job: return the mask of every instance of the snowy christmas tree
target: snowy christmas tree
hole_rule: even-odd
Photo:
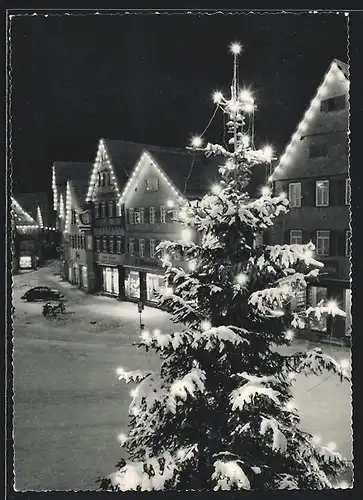
[[[255,246],[256,235],[272,226],[275,218],[289,210],[286,195],[273,196],[267,187],[258,199],[250,199],[246,192],[252,169],[257,165],[271,161],[272,148],[256,150],[248,133],[255,104],[248,90],[239,89],[236,63],[241,47],[233,43],[234,72],[230,98],[226,98],[218,91],[213,100],[227,117],[227,131],[230,135],[229,148],[209,143],[203,149],[201,138],[194,138],[193,148],[221,157],[220,183],[200,200],[188,202],[180,211],[180,221],[186,226],[183,241],[161,243],[159,249],[162,253],[167,285],[160,301],[178,326],[174,334],[143,331],[139,346],[157,351],[162,361],[160,373],[118,370],[119,380],[138,383],[131,400],[129,432],[120,438],[130,457],[129,461],[121,460],[118,471],[100,480],[101,490],[221,490],[321,489],[333,487],[334,480],[347,464],[332,446],[323,446],[300,427],[300,418],[292,396],[292,387],[297,374],[318,374],[325,370],[334,371],[341,379],[348,378],[347,367],[324,355],[320,349],[286,355],[279,353],[279,347],[292,342],[294,330],[304,327],[312,316],[344,314],[333,302],[296,313],[289,310],[291,299],[318,274],[321,265],[314,257],[314,244],[298,245]],[[172,267],[169,256],[179,251],[189,263],[188,270]],[[199,234],[195,241],[186,241],[185,234]]]

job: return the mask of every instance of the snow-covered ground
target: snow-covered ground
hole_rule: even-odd
[[[139,317],[136,304],[117,301],[111,298],[87,295],[67,283],[61,282],[55,274],[57,267],[53,266],[15,276],[13,287],[14,307],[14,388],[15,484],[16,490],[97,490],[96,477],[113,471],[121,455],[117,435],[127,429],[130,386],[118,381],[115,370],[119,366],[132,369],[157,369],[159,362],[154,353],[146,353],[133,345],[139,334]],[[346,381],[342,383],[332,375],[318,377],[299,377],[296,382],[295,397],[303,418],[303,426],[308,431],[321,436],[323,442],[335,442],[339,451],[348,458],[352,457],[350,386]],[[68,302],[67,313],[54,320],[42,317],[42,303],[24,303],[19,298],[28,288],[38,285],[47,285],[61,290]],[[162,331],[171,331],[174,326],[166,313],[153,308],[145,308],[142,320],[148,329],[159,327]],[[323,350],[339,360],[351,356],[348,348],[323,345]],[[301,340],[288,349],[301,350],[311,345]]]

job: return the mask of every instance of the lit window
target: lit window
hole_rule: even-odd
[[[301,207],[301,183],[299,182],[297,183],[290,183],[289,186],[289,206],[292,207]]]
[[[114,203],[113,201],[109,201],[108,204],[108,216],[109,218],[113,218],[114,216]]]
[[[97,202],[94,206],[94,216],[95,218],[99,218],[100,216],[99,204]]]
[[[134,238],[129,238],[129,254],[130,256],[134,256]]]
[[[322,143],[320,144],[311,144],[309,148],[309,158],[314,158],[327,157],[328,155],[328,144],[326,143]]]
[[[107,239],[107,237],[104,237],[102,240],[102,251],[103,253],[107,253],[108,247],[107,242],[108,244]]]
[[[134,210],[133,208],[129,208],[128,210],[129,220],[129,224],[134,224]]]
[[[142,224],[144,223],[144,208],[142,207],[140,208],[139,209],[139,223]]]
[[[139,239],[139,255],[140,257],[144,257],[145,249],[145,240],[143,239]]]
[[[316,250],[316,254],[319,256],[328,256],[329,254],[330,240],[330,232],[326,230],[318,230],[317,233]]]
[[[325,180],[321,181],[316,181],[316,206],[329,206],[329,182],[328,180]]]
[[[118,202],[116,202],[116,217],[121,217],[121,204]]]
[[[95,239],[96,252],[100,252],[100,238],[98,235]]]
[[[290,230],[290,245],[301,245],[302,243],[302,230]]]
[[[156,241],[155,239],[151,239],[150,242],[150,257],[154,258],[155,257],[155,253]]]
[[[346,257],[350,257],[350,238],[351,234],[349,230],[346,230],[345,247],[345,255]]]
[[[350,179],[348,178],[346,178],[345,183],[345,205],[350,205],[351,199],[351,192]]]
[[[166,208],[165,206],[161,206],[160,209],[160,221],[161,223],[165,223],[166,221]]]
[[[149,222],[152,224],[156,223],[155,222],[155,207],[150,207],[149,210]]]
[[[106,218],[106,202],[102,202],[101,205],[101,218]]]
[[[342,95],[338,96],[321,101],[321,107],[320,105],[321,112],[329,112],[334,111],[341,110],[346,108],[346,97],[345,95]]]
[[[114,238],[115,237],[111,236],[109,238],[109,251],[110,253],[114,253]]]

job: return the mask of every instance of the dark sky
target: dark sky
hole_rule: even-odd
[[[18,16],[11,19],[11,77],[12,159],[14,191],[49,191],[51,184],[50,167],[54,161],[93,161],[97,150],[97,141],[101,137],[183,148],[194,133],[202,132],[215,109],[210,95],[216,90],[229,90],[233,59],[227,48],[232,41],[240,41],[245,49],[240,58],[240,81],[253,89],[257,102],[256,141],[269,142],[281,153],[334,57],[347,63],[346,16],[335,14],[202,15],[104,15]],[[217,116],[207,135],[208,140],[220,142],[223,133],[221,115]]]

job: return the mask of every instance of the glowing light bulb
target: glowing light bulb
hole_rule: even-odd
[[[119,376],[123,375],[125,372],[124,368],[120,367],[119,366],[116,370],[116,374]]]
[[[249,102],[253,103],[254,101],[254,100],[250,91],[246,89],[242,89],[240,92],[239,96],[240,100],[244,101],[245,102]]]
[[[337,303],[333,300],[332,300],[328,302],[327,305],[328,314],[330,314],[334,316],[337,312],[339,308],[338,307]]]
[[[237,42],[235,42],[230,45],[230,51],[235,55],[236,55],[240,54],[242,50],[242,46]]]
[[[181,231],[181,237],[182,241],[183,241],[187,242],[191,240],[192,236],[192,231],[188,228],[186,228]]]
[[[220,91],[216,91],[213,95],[213,102],[217,104],[218,104],[222,101],[223,97],[223,95]]]
[[[269,196],[271,194],[271,190],[268,186],[264,186],[263,188],[262,186],[261,192],[263,196]]]
[[[287,196],[286,192],[282,191],[279,193],[280,198],[285,199]]]
[[[263,148],[263,152],[264,156],[270,159],[272,158],[273,152],[273,148],[270,146],[266,146]]]
[[[118,433],[118,437],[117,435],[119,442],[120,440],[121,445],[125,443],[127,441],[127,437],[126,434],[122,433],[120,433],[119,435]]]
[[[138,392],[137,389],[133,389],[130,391],[130,395],[133,399],[134,398],[136,397]]]
[[[248,113],[251,113],[254,109],[254,104],[252,103],[246,103],[243,107],[244,111]]]
[[[150,332],[146,330],[142,330],[141,333],[141,337],[144,342],[149,342],[151,339]]]
[[[248,281],[248,275],[244,273],[240,273],[235,277],[236,281],[239,285],[244,286]]]
[[[293,330],[290,329],[285,332],[285,339],[289,341],[292,341],[294,337],[294,333]]]
[[[202,139],[198,136],[194,136],[192,139],[191,144],[192,142],[192,146],[197,148],[201,147],[202,143]]]
[[[167,200],[166,205],[170,208],[172,208],[174,205],[174,201],[172,200]]]
[[[209,330],[212,326],[210,322],[211,321],[205,320],[201,322],[201,326],[200,324],[202,330],[205,331]]]
[[[221,184],[214,184],[211,189],[212,193],[216,195],[218,195],[222,189],[220,185]]]
[[[318,435],[314,435],[312,438],[312,443],[315,445],[317,445],[321,443],[321,437]]]
[[[189,270],[194,271],[196,269],[197,265],[196,261],[190,261],[189,260],[188,265]]]
[[[339,363],[342,369],[345,370],[349,369],[350,367],[350,361],[347,359],[341,359]]]
[[[329,443],[328,443],[327,447],[329,450],[330,451],[334,451],[336,448],[336,444],[335,442],[331,442]]]

